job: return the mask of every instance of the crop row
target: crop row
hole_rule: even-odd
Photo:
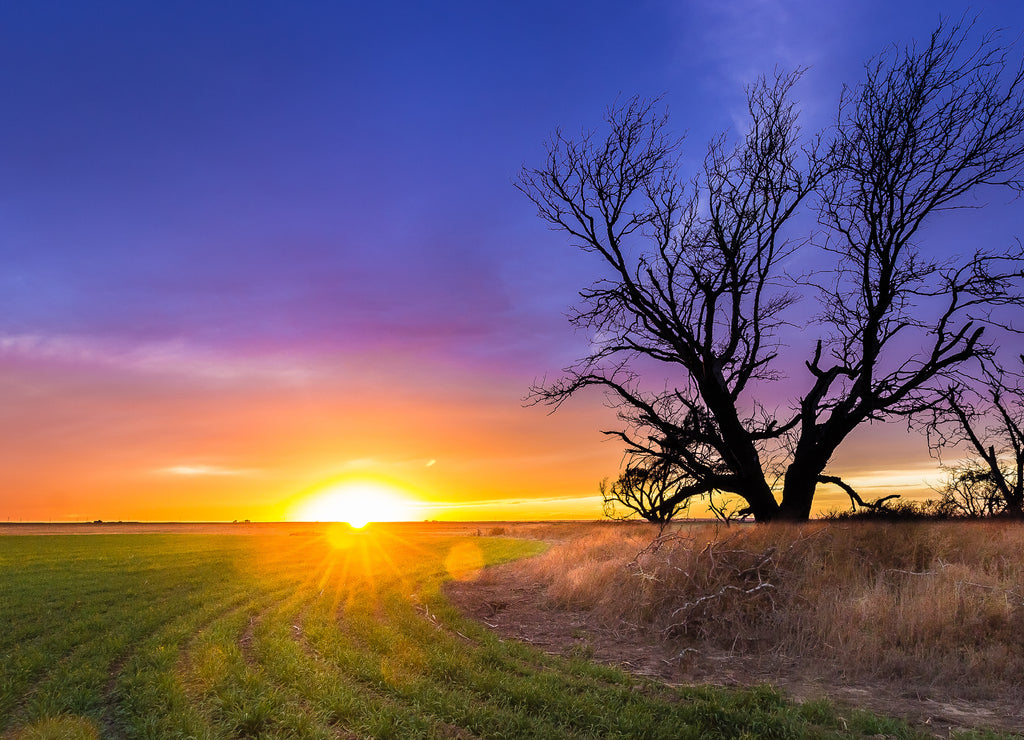
[[[452,552],[471,553],[470,562],[493,563],[537,552],[542,545],[524,540],[437,537],[380,528],[362,532],[299,531],[290,536],[121,535],[10,537],[0,539],[0,623],[8,626],[0,635],[0,737],[222,738],[705,737],[826,737],[875,732],[912,736],[905,726],[857,713],[841,718],[825,703],[794,706],[771,688],[729,692],[708,688],[672,689],[582,660],[563,660],[499,638],[454,612],[439,590],[444,579],[467,572],[452,561]]]

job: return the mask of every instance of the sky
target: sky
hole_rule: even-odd
[[[617,96],[663,95],[676,130],[687,135],[684,153],[698,161],[710,136],[742,126],[743,86],[772,69],[808,68],[798,91],[805,129],[828,124],[842,83],[857,83],[866,60],[889,44],[925,38],[941,18],[977,13],[983,27],[1004,27],[1012,39],[1024,31],[1024,6],[1017,2],[740,0],[521,2],[64,2],[43,0],[0,5],[0,421],[0,521],[284,519],[294,515],[298,501],[339,481],[367,479],[408,492],[422,502],[411,518],[470,519],[598,518],[598,481],[619,471],[622,450],[598,432],[616,422],[599,395],[581,396],[554,413],[521,403],[534,379],[552,377],[586,350],[588,338],[573,334],[564,314],[600,268],[546,226],[512,182],[523,165],[539,164],[551,132],[595,127]],[[921,494],[938,471],[921,438],[899,425],[858,429],[830,467],[864,489]],[[968,228],[947,230],[942,248],[955,250],[980,234],[1000,240],[1024,231],[1020,208],[999,204]],[[819,508],[845,505],[839,495],[819,496]]]

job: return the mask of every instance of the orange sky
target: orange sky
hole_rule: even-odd
[[[396,353],[291,358],[283,355],[223,358],[175,345],[123,352],[114,347],[65,342],[27,353],[1,370],[0,380],[7,388],[5,438],[0,447],[4,483],[0,500],[0,521],[152,520],[167,521],[279,520],[294,517],[299,502],[332,481],[366,477],[387,479],[424,502],[414,513],[416,519],[493,519],[600,518],[597,483],[618,470],[621,449],[597,431],[615,420],[598,395],[580,398],[551,415],[546,408],[524,408],[520,402],[532,378],[509,373],[474,373]],[[894,483],[906,493],[928,492],[923,482],[938,471],[919,443],[914,457],[904,429],[893,426],[860,429],[831,466],[870,496],[890,492]],[[824,487],[819,494],[819,510],[847,506],[843,494]]]
[[[182,354],[142,366],[125,361],[33,360],[4,368],[2,382],[14,391],[7,400],[7,436],[0,448],[0,465],[6,477],[0,515],[9,520],[182,520],[281,519],[297,495],[339,475],[385,476],[439,507],[425,510],[423,518],[510,518],[598,516],[592,504],[581,508],[573,499],[594,494],[598,477],[615,471],[620,453],[595,432],[603,410],[583,407],[555,416],[519,404],[530,378],[481,378],[395,356],[330,357],[293,362],[280,358],[248,358],[237,368],[218,365],[218,358],[192,358]]]

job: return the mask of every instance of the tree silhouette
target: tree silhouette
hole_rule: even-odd
[[[980,377],[964,376],[959,384],[948,387],[932,411],[929,427],[932,447],[938,452],[948,447],[967,447],[974,457],[950,468],[948,481],[944,493],[949,500],[963,504],[959,509],[968,514],[986,514],[1001,513],[1017,517],[1024,517],[1024,356],[1020,356],[1021,371],[1010,372],[990,361],[983,366]]]
[[[692,497],[709,493],[706,485],[689,478],[668,459],[634,456],[618,479],[610,484],[606,478],[600,485],[605,516],[614,519],[627,519],[633,516],[639,516],[653,523],[665,524],[687,508]]]
[[[843,481],[825,473],[829,460],[852,431],[865,422],[917,416],[941,397],[944,382],[969,359],[992,355],[994,340],[984,331],[1007,306],[1022,306],[1023,249],[974,250],[952,259],[937,259],[916,240],[925,223],[942,211],[974,204],[967,197],[990,185],[1020,190],[1024,148],[1024,73],[1009,63],[1011,49],[990,33],[971,45],[971,25],[940,25],[923,47],[892,48],[867,64],[865,80],[842,91],[835,125],[810,138],[802,137],[792,93],[800,73],[765,77],[747,90],[748,130],[734,146],[724,135],[711,142],[699,170],[687,177],[680,158],[681,140],[671,134],[659,101],[631,98],[608,109],[606,134],[586,132],[576,139],[555,132],[541,168],[524,168],[517,186],[537,205],[539,216],[604,264],[604,276],[583,291],[570,321],[593,336],[592,350],[552,383],[532,388],[532,401],[558,405],[588,386],[605,389],[624,427],[604,432],[623,441],[627,454],[668,461],[693,483],[692,495],[713,491],[739,496],[756,520],[807,520],[818,485]],[[786,405],[776,389],[794,354],[783,346],[792,325],[814,340],[804,363],[804,390]],[[817,299],[817,314],[806,320],[793,307],[801,293]],[[641,382],[659,366],[667,377],[661,390]],[[797,261],[816,266],[794,276]]]
[[[945,468],[946,477],[940,486],[936,489],[940,496],[936,501],[929,502],[932,510],[936,515],[947,517],[970,517],[974,518],[999,515],[1005,510],[1003,497],[995,484],[987,465],[977,460],[966,460],[956,465]]]

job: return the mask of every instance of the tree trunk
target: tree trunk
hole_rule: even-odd
[[[1013,487],[1012,491],[1007,491],[1004,495],[1004,508],[1003,512],[1006,516],[1017,519],[1024,519],[1024,500],[1022,500],[1020,484]]]
[[[782,501],[778,508],[777,520],[783,521],[804,522],[810,518],[811,510],[818,479],[826,464],[813,458],[809,460],[795,461],[788,467],[784,480]]]
[[[756,522],[768,522],[778,518],[780,509],[767,483],[762,480],[760,485],[752,485],[749,490],[740,494],[747,503],[748,507]]]

